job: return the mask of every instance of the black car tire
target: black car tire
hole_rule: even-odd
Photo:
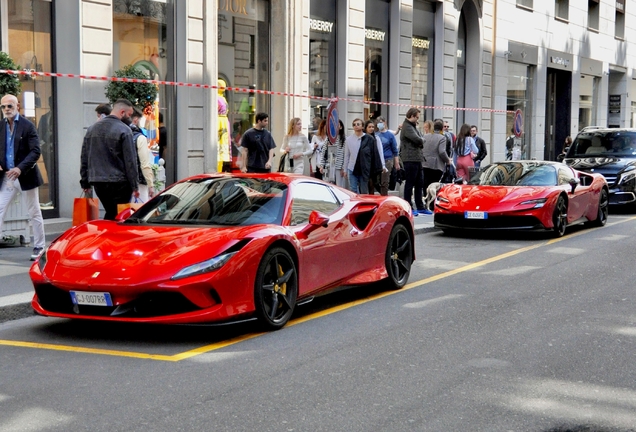
[[[553,230],[555,237],[562,237],[565,233],[567,225],[567,204],[566,200],[563,196],[559,196],[558,200],[553,213]]]
[[[260,262],[256,276],[254,298],[257,318],[267,330],[276,330],[281,328],[288,322],[292,315],[295,307],[298,290],[298,277],[295,262],[284,248],[276,247],[267,251]]]
[[[412,238],[407,228],[402,223],[397,223],[393,228],[390,234],[386,249],[385,260],[386,270],[389,276],[387,280],[390,285],[391,289],[400,289],[407,283],[409,276],[413,259],[413,255]]]
[[[599,201],[597,215],[596,219],[588,222],[587,225],[593,227],[601,227],[606,225],[608,217],[609,211],[609,193],[604,187],[599,195]]]

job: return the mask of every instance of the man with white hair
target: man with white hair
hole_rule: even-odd
[[[33,229],[34,241],[34,248],[30,260],[35,260],[43,250],[45,242],[44,224],[39,202],[38,187],[44,183],[36,163],[41,155],[40,142],[35,126],[27,119],[19,115],[19,101],[14,95],[7,94],[1,98],[0,105],[4,118],[0,123],[0,234],[7,209],[19,191],[23,192]],[[7,242],[4,236],[2,241]]]

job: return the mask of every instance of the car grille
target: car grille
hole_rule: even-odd
[[[465,219],[464,214],[449,214],[437,213],[434,217],[434,223],[454,228],[473,229],[531,229],[544,228],[538,219],[532,216],[494,216],[487,219]]]
[[[607,182],[609,186],[611,186],[615,184],[617,180],[617,175],[613,174],[607,174],[609,175],[604,174],[603,175]]]
[[[73,314],[84,316],[126,317],[137,318],[163,316],[190,312],[200,309],[179,292],[146,292],[133,301],[117,306],[109,307],[103,306],[73,305],[70,294],[66,291],[49,284],[36,286],[36,292],[39,303],[45,310],[56,313]]]

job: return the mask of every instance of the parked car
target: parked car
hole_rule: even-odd
[[[568,226],[584,223],[590,226],[602,226],[606,224],[608,213],[608,187],[602,175],[579,172],[561,163],[556,162],[531,160],[529,161],[510,161],[494,163],[475,173],[467,184],[455,184],[444,186],[437,195],[434,216],[434,225],[447,233],[454,233],[460,230],[484,230],[501,229],[553,231],[556,237],[563,236]]]
[[[95,220],[72,228],[48,246],[29,271],[36,292],[31,303],[36,313],[47,316],[78,319],[175,324],[219,322],[257,318],[269,329],[278,329],[288,322],[296,306],[331,288],[383,281],[388,289],[399,289],[407,283],[414,256],[413,221],[408,203],[397,197],[358,195],[316,179],[290,174],[217,174],[197,176],[177,182],[132,213],[129,208],[118,215],[118,221]]]
[[[577,170],[592,173],[600,173],[605,177],[609,187],[609,205],[627,205],[636,206],[636,129],[609,129],[605,128],[586,131],[580,133],[571,146],[564,160],[566,164]]]

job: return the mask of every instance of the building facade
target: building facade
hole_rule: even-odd
[[[313,133],[314,121],[325,117],[329,98],[337,96],[339,117],[350,131],[353,118],[387,117],[390,128],[395,129],[410,106],[421,106],[423,119],[445,118],[457,132],[462,123],[475,124],[489,147],[488,161],[505,158],[505,145],[518,109],[524,125],[518,139],[526,158],[553,159],[567,135],[574,135],[580,127],[591,124],[633,126],[631,96],[634,59],[626,41],[635,33],[629,18],[636,1],[608,0],[555,1],[549,0],[29,0],[0,0],[0,46],[25,70],[112,77],[114,71],[132,63],[151,78],[169,82],[216,85],[220,78],[233,91],[224,91],[232,146],[252,124],[257,111],[270,113],[270,129],[280,147],[290,118],[301,117],[308,133]],[[39,191],[45,217],[70,217],[74,197],[79,196],[79,156],[84,133],[95,120],[94,107],[106,101],[104,80],[23,76],[22,113],[37,124],[44,153],[40,165],[47,184]],[[217,90],[176,85],[159,85],[158,105],[167,129],[166,166],[168,182],[199,173],[216,171],[219,140]]]

